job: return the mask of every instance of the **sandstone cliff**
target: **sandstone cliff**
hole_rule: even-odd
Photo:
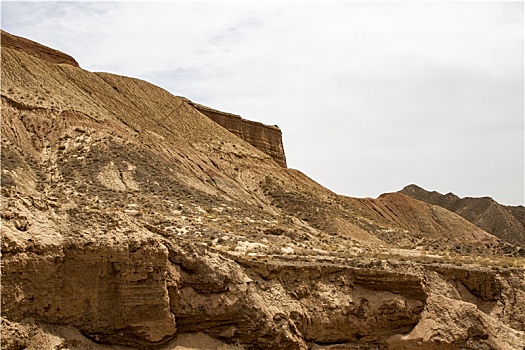
[[[263,349],[522,349],[525,345],[525,261],[518,255],[521,245],[507,251],[509,245],[448,210],[399,194],[386,194],[376,199],[360,199],[341,196],[327,190],[300,172],[280,166],[271,156],[211,120],[190,102],[144,81],[106,73],[90,73],[70,64],[56,64],[39,56],[31,47],[21,50],[2,45],[1,127],[2,259],[2,349]]]
[[[271,156],[279,165],[286,167],[286,159],[283,147],[281,130],[276,126],[271,126],[256,122],[244,119],[237,115],[216,110],[196,103],[191,103],[195,108],[217,123],[257,148]]]

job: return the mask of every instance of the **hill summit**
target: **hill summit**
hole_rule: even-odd
[[[503,240],[444,207],[419,200],[403,193],[386,193],[376,199],[344,197],[326,189],[297,170],[287,168],[279,129],[203,106],[144,81],[108,73],[94,73],[81,69],[70,56],[2,31],[1,84],[2,301],[2,349],[350,349],[522,349],[525,345],[525,280],[524,245]]]

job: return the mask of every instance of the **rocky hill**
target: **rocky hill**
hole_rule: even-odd
[[[269,149],[280,142],[280,132],[250,139],[235,132],[243,122],[229,129],[210,119],[210,110],[141,80],[105,73],[90,73],[69,62],[56,61],[56,50],[16,43],[17,37],[8,36],[16,44],[2,44],[1,126],[2,236],[2,349],[454,349],[522,349],[525,345],[525,266],[523,245],[507,243],[448,210],[398,193],[363,199],[340,196],[324,188],[297,170],[287,168]]]
[[[525,243],[525,207],[521,206],[506,206],[500,204],[490,197],[474,198],[460,198],[452,193],[448,193],[444,195],[435,191],[430,192],[414,184],[404,187],[400,192],[419,200],[432,204],[438,205],[456,213],[482,229],[492,234],[509,243],[523,246]]]

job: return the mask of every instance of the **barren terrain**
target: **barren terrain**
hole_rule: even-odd
[[[2,32],[2,147],[1,151],[2,221],[2,349],[498,349],[524,349],[525,343],[525,248],[521,239],[505,239],[515,234],[509,226],[505,238],[439,205],[424,202],[402,193],[387,193],[376,199],[343,197],[326,189],[297,170],[287,168],[277,133],[234,133],[213,121],[191,102],[144,81],[107,73],[94,73],[83,70],[68,56]]]

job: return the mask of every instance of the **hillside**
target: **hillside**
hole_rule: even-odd
[[[53,58],[69,56],[2,32],[2,162],[2,349],[143,349],[232,348],[247,349],[395,349],[474,348],[513,349],[525,346],[525,280],[523,246],[509,244],[450,211],[397,193],[362,199],[336,195],[297,170],[286,168],[280,133],[242,131],[248,123],[263,131],[279,129],[234,117],[232,130],[214,121],[205,111],[228,115],[174,95],[147,82],[118,75],[85,71],[71,61]]]
[[[435,191],[430,192],[416,185],[409,185],[402,189],[400,192],[419,200],[432,204],[437,205],[456,213],[485,231],[490,233],[509,243],[517,245],[525,246],[525,207],[521,206],[509,206],[501,205],[490,197],[474,198],[460,198],[454,194],[450,193],[444,195]]]

